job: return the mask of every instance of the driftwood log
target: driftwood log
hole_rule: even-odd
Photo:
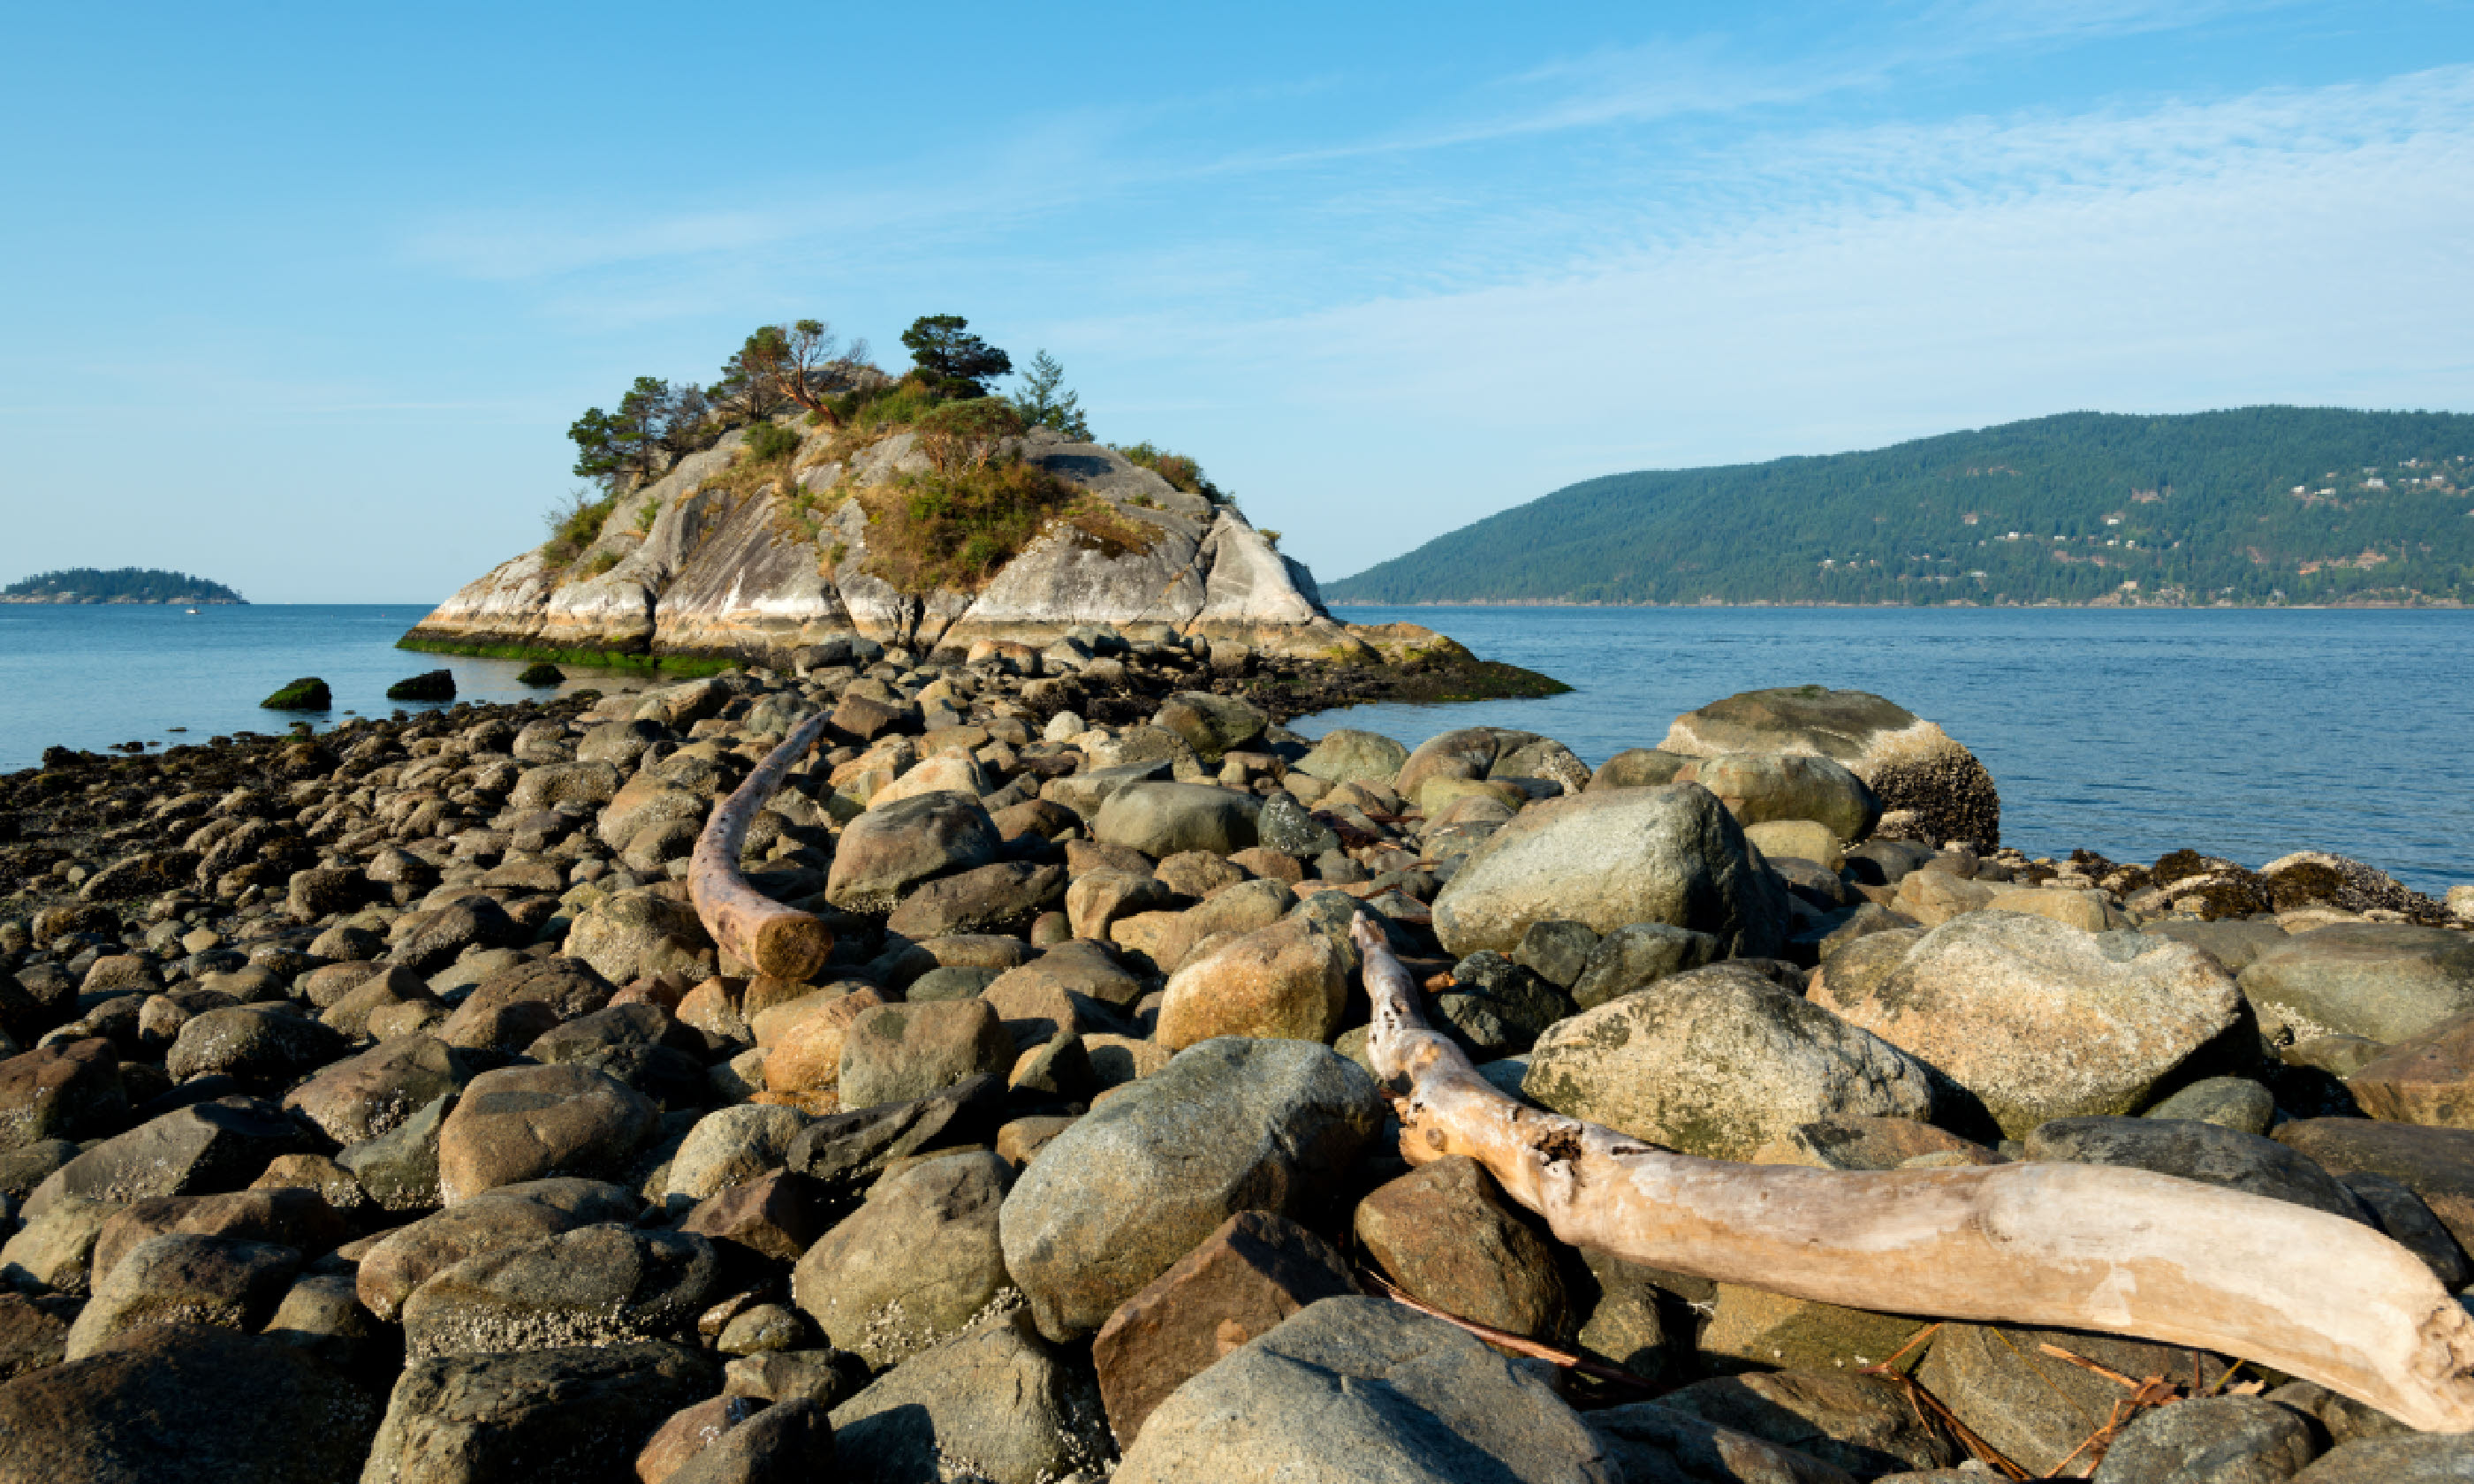
[[[1459,1154],[1480,1161],[1512,1198],[1543,1216],[1558,1239],[1635,1262],[1842,1306],[1931,1317],[2101,1330],[2231,1353],[2318,1383],[2429,1431],[2474,1431],[2474,1320],[2409,1250],[2359,1223],[2299,1206],[2135,1169],[2052,1162],[1868,1173],[1734,1163],[1675,1154],[1608,1129],[1527,1106],[1486,1083],[1457,1045],[1426,1025],[1410,977],[1363,913],[1352,923],[1373,1013],[1367,1048],[1379,1076],[1405,1094],[1402,1151],[1413,1163]]]
[[[821,710],[799,727],[758,765],[736,791],[716,803],[693,850],[688,880],[691,898],[701,921],[717,945],[766,976],[796,982],[806,980],[825,966],[834,946],[834,935],[817,917],[769,899],[749,885],[739,868],[741,849],[751,819],[777,791],[789,768],[813,746],[829,719]]]

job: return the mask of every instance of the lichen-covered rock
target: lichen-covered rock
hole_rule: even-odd
[[[1787,934],[1786,895],[1775,876],[1753,864],[1738,825],[1709,792],[1689,783],[1651,789],[1627,789],[1548,801],[1524,810],[1468,856],[1433,902],[1434,928],[1446,950],[1461,956],[1485,947],[1510,953],[1534,922],[1549,920],[1577,921],[1603,934],[1634,922],[1658,922],[1711,934],[1727,955],[1771,956]]]
[[[998,1233],[999,1210],[1012,1180],[1012,1167],[994,1154],[981,1152],[929,1159],[885,1180],[859,1211],[837,1225],[801,1257],[793,1276],[792,1297],[836,1347],[858,1353],[875,1367],[890,1366],[960,1331],[1008,1286]]]
[[[1929,1070],[1901,1049],[1746,969],[1722,964],[1667,978],[1549,1028],[1531,1056],[1521,1090],[1541,1106],[1691,1154],[1742,1161],[1803,1124],[1846,1113],[1928,1119],[1934,1109]]]
[[[2362,1036],[2377,1041],[2397,1042],[2424,1034],[2456,1016],[2474,1010],[2474,938],[2452,930],[2382,922],[2335,923],[2264,946],[2241,973],[2242,992],[2268,1017],[2281,1022],[2298,1041],[2331,1033]]]
[[[2126,935],[2094,935],[2040,917],[1985,911],[1957,918],[1916,941],[1884,977],[1861,986],[1826,968],[1811,992],[1811,1000],[1923,1060],[1976,1096],[2008,1135],[2019,1137],[2052,1117],[2138,1112],[2160,1083],[2237,1022],[2241,997],[2219,963],[2196,948]]]

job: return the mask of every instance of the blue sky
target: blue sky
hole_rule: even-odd
[[[63,563],[174,565],[230,582],[258,601],[429,601],[541,538],[540,512],[571,485],[568,421],[642,373],[702,380],[756,323],[813,314],[894,359],[912,316],[952,311],[1022,360],[1042,346],[1062,360],[1102,438],[1186,449],[1322,576],[1346,575],[1480,515],[1597,473],[1845,449],[2064,410],[2182,411],[2266,401],[2474,410],[2474,9],[2465,4],[1934,0],[1904,5],[1009,7],[291,6],[12,8],[0,19],[0,581]]]

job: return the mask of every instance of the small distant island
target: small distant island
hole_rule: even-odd
[[[117,569],[71,568],[38,574],[0,588],[0,604],[79,604],[245,605],[247,600],[230,587],[200,577],[160,569],[127,567]]]

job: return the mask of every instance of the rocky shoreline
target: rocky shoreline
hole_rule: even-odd
[[[1365,1051],[1368,1008],[1347,924],[1367,913],[1491,1083],[1539,1105],[1708,1159],[1858,1171],[2039,1161],[2131,1165],[2332,1211],[2402,1242],[2456,1291],[2474,1282],[2474,891],[2436,902],[2358,863],[2306,850],[2254,871],[2187,850],[2147,864],[2004,849],[1995,783],[1956,739],[1880,698],[1810,687],[1719,700],[1592,770],[1552,738],[1492,728],[1446,731],[1415,750],[1346,730],[1311,743],[1280,723],[1335,705],[1551,686],[1406,626],[1351,632],[1381,661],[1344,665],[1147,629],[1072,629],[1039,648],[986,637],[933,655],[839,638],[690,682],[431,711],[120,758],[56,749],[0,798],[0,1474],[59,1479],[468,1481],[1433,1479],[1799,1481],[1984,1478],[1991,1460],[2111,1479],[2459,1477],[2474,1448],[2258,1367],[2139,1340],[1839,1309],[1564,1247],[1467,1158],[1406,1160]],[[716,947],[686,896],[687,861],[715,801],[818,711],[828,731],[748,831],[746,879],[832,928],[831,961],[806,983],[764,979]]]

